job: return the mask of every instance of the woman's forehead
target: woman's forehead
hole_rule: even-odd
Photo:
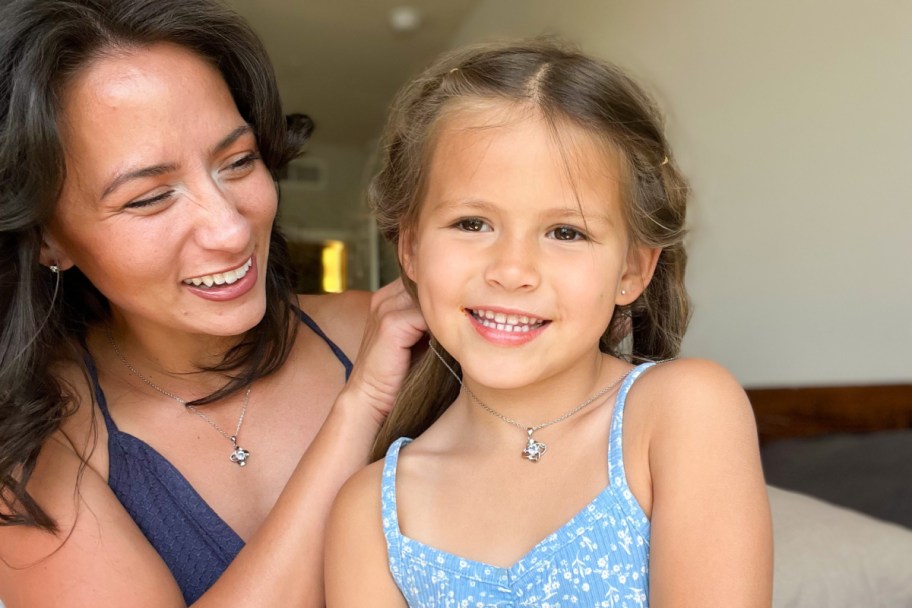
[[[102,57],[73,79],[64,92],[60,129],[69,175],[73,170],[84,180],[94,181],[102,180],[123,166],[177,162],[187,153],[212,146],[243,123],[221,74],[205,60],[184,48],[168,44],[158,44]]]

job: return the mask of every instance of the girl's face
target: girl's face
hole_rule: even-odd
[[[650,275],[654,251],[631,246],[621,209],[618,159],[580,128],[559,122],[560,143],[544,120],[531,112],[523,114],[504,106],[458,110],[443,120],[430,161],[426,190],[416,228],[404,235],[400,251],[406,273],[416,283],[421,309],[434,336],[461,363],[467,382],[495,389],[529,387],[556,377],[571,382],[576,374],[591,374],[599,359],[598,344],[617,304],[631,303],[641,292]]]
[[[42,260],[66,268],[75,264],[109,300],[117,317],[131,324],[221,336],[238,335],[255,325],[265,313],[265,271],[272,224],[276,213],[277,195],[270,173],[259,159],[254,133],[241,117],[219,72],[195,54],[178,46],[161,44],[102,57],[75,78],[66,89],[60,127],[66,159],[66,178],[54,216],[46,229]]]

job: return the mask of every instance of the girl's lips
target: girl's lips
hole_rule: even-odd
[[[466,316],[470,321],[475,330],[488,341],[496,344],[512,346],[524,344],[538,337],[551,322],[519,313],[510,313],[481,309],[465,309]]]
[[[220,302],[232,300],[242,296],[248,292],[256,285],[258,277],[258,267],[255,255],[251,257],[249,266],[244,275],[231,283],[224,282],[222,285],[215,285],[208,287],[204,284],[199,286],[185,282],[183,284],[186,289],[195,295],[206,300]]]

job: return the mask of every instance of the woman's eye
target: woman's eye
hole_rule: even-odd
[[[456,222],[455,226],[464,231],[471,232],[486,232],[491,230],[490,226],[483,220],[476,218],[466,218],[468,219],[463,219]]]
[[[231,163],[226,168],[227,170],[233,172],[242,172],[252,167],[256,161],[260,159],[259,154],[254,153],[250,153]]]
[[[167,191],[149,198],[132,201],[125,206],[126,208],[137,209],[151,206],[170,198],[174,192],[173,190]]]
[[[583,233],[576,229],[568,226],[561,226],[550,231],[549,235],[556,240],[567,241],[585,240],[586,237]]]

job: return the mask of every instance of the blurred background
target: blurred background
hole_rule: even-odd
[[[905,0],[819,0],[754,2],[723,0],[416,0],[407,5],[395,0],[231,0],[263,38],[276,66],[286,110],[310,114],[318,127],[306,156],[293,164],[283,182],[282,222],[302,265],[318,269],[308,275],[304,290],[372,289],[396,276],[395,264],[378,239],[364,202],[365,185],[376,168],[375,149],[387,105],[397,88],[439,52],[465,43],[552,33],[625,68],[654,94],[666,113],[668,132],[680,163],[693,184],[688,285],[696,310],[684,346],[684,354],[720,360],[748,387],[912,382],[912,274],[907,267],[912,253],[912,70],[912,2]]]

